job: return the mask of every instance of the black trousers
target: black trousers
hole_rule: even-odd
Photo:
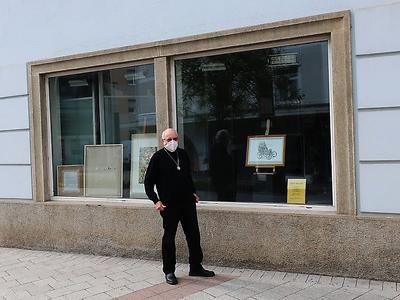
[[[190,269],[200,268],[203,257],[203,255],[200,243],[200,234],[198,224],[196,206],[194,202],[189,204],[183,204],[178,207],[167,206],[165,210],[160,213],[163,219],[163,224],[164,232],[162,240],[162,248],[163,272],[166,274],[175,272],[176,257],[175,238],[178,225],[180,221],[185,235],[189,251],[189,259]]]

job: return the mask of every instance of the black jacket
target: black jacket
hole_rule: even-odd
[[[146,172],[144,184],[146,193],[149,199],[155,203],[161,200],[164,205],[169,206],[175,206],[190,201],[194,201],[195,188],[192,180],[190,162],[188,155],[183,149],[179,148],[174,152],[167,152],[166,148],[162,148],[153,155],[150,161]],[[177,169],[178,156],[180,170]],[[154,186],[156,185],[157,195],[154,190]]]

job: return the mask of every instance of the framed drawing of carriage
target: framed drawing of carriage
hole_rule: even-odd
[[[248,136],[247,144],[246,159],[246,167],[262,167],[269,168],[277,166],[285,166],[285,157],[286,135],[257,135],[255,136]]]

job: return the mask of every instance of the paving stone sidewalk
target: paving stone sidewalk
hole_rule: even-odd
[[[362,300],[371,299],[393,299],[400,300],[400,285],[393,282],[387,282],[350,278],[336,277],[268,271],[209,266],[207,268],[214,270],[218,276],[211,278],[200,278],[187,276],[188,266],[184,264],[178,264],[176,273],[180,283],[175,286],[167,285],[161,272],[161,262],[148,260],[41,251],[37,251],[6,248],[0,248],[0,299],[118,299],[122,300],[137,299],[286,299],[296,300],[307,299],[358,299]]]

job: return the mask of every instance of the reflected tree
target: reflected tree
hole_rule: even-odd
[[[252,51],[190,59],[181,61],[182,79],[182,113],[187,117],[195,116],[196,120],[215,120],[217,127],[225,120],[247,117],[258,117],[263,119],[274,116],[273,98],[279,97],[299,105],[303,96],[297,85],[293,83],[292,76],[298,72],[298,66],[293,66],[289,68],[273,68],[269,66],[269,56],[281,53],[280,48],[269,49]],[[287,91],[278,95],[275,91]]]

